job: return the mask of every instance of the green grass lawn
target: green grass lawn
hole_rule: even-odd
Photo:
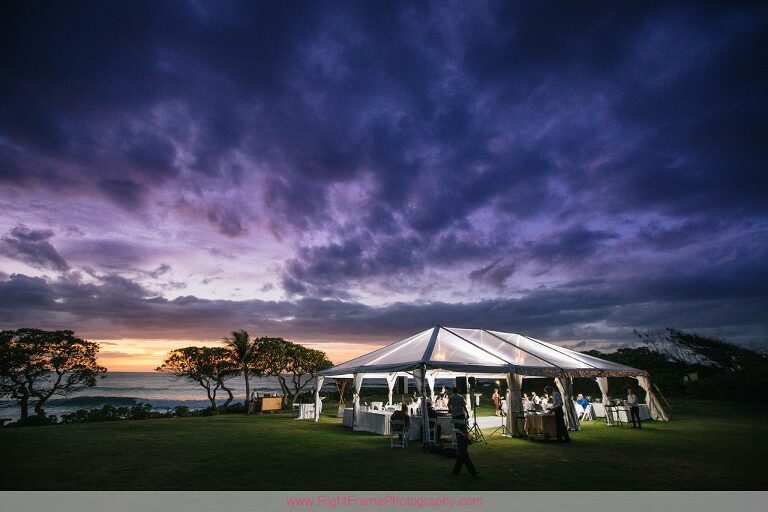
[[[459,478],[450,474],[454,460],[422,451],[418,443],[405,450],[390,449],[388,438],[365,433],[353,433],[332,416],[324,416],[319,424],[293,420],[288,414],[243,417],[234,415],[0,429],[0,488],[6,490],[361,490],[532,490],[555,489],[570,490],[677,489],[681,490],[768,489],[766,408],[710,402],[676,403],[670,423],[648,422],[642,430],[604,426],[603,422],[586,422],[582,431],[572,434],[572,445],[493,437],[487,445],[473,444],[469,451],[482,476],[471,480],[465,471]]]

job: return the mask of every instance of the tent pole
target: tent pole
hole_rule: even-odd
[[[422,363],[421,368],[421,406],[423,433],[423,445],[426,446],[430,443],[430,439],[429,418],[428,414],[426,398],[426,365]]]

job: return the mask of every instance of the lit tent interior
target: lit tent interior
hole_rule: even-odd
[[[509,392],[506,408],[507,429],[515,435],[520,435],[519,429],[513,419],[513,411],[523,411],[521,394],[522,380],[527,377],[552,377],[564,397],[566,420],[570,429],[579,430],[579,420],[571,399],[573,378],[592,377],[596,379],[602,393],[604,403],[608,398],[608,377],[635,377],[646,394],[646,404],[653,419],[667,421],[668,417],[652,390],[648,372],[593,357],[520,334],[477,329],[451,328],[439,325],[319,373],[316,388],[315,420],[319,420],[320,402],[319,392],[325,378],[352,378],[354,383],[353,406],[353,428],[357,425],[355,417],[360,406],[359,394],[365,378],[386,378],[389,389],[389,403],[392,404],[392,391],[397,378],[403,376],[414,380],[422,400],[421,408],[425,425],[427,421],[425,403],[426,397],[435,395],[435,379],[440,378],[470,377],[496,379],[506,379]],[[428,429],[423,442],[429,442]]]

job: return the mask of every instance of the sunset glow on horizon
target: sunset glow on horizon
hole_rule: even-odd
[[[220,341],[205,342],[192,340],[154,340],[120,339],[106,340],[90,339],[100,344],[101,349],[98,355],[98,363],[113,372],[151,372],[161,365],[169,352],[175,349],[190,346],[216,346],[224,343]],[[299,342],[306,347],[323,351],[335,365],[379,348],[377,345],[336,342],[307,342],[303,343]]]

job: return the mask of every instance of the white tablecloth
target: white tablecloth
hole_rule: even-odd
[[[302,404],[294,404],[293,407],[296,411],[295,412],[295,419],[309,419],[314,420],[315,404],[300,403]]]
[[[381,435],[389,435],[389,419],[391,413],[384,411],[363,410],[362,408],[357,411],[357,426],[356,431],[365,431],[375,433]],[[345,413],[343,423],[348,426],[352,427],[352,409],[345,409]]]
[[[605,417],[605,408],[604,404],[597,402],[593,402],[588,405],[583,416],[582,420],[592,420]],[[646,404],[639,404],[639,413],[641,421],[651,420],[649,410]],[[624,422],[629,422],[628,411],[619,408],[619,419]]]
[[[627,406],[623,406],[618,409],[619,420],[625,423],[631,423],[629,407]],[[639,404],[639,414],[641,421],[651,420],[650,414],[646,404]]]
[[[381,435],[389,435],[389,420],[392,414],[388,412],[365,410],[358,410],[358,426],[357,431],[365,431]],[[421,440],[422,435],[422,418],[419,416],[410,416],[409,441]],[[451,418],[443,416],[438,416],[437,421],[443,435],[450,435],[452,428],[452,422]],[[345,408],[342,423],[349,428],[353,427],[353,408]]]

